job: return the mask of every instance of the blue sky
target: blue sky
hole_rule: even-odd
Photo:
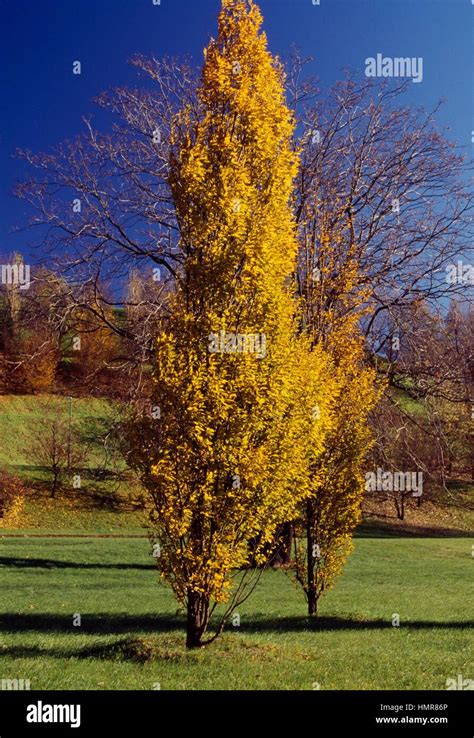
[[[126,63],[134,53],[161,55],[190,55],[201,64],[203,48],[215,31],[220,0],[162,0],[158,6],[147,0],[0,0],[0,81],[2,114],[0,118],[0,254],[23,248],[33,236],[11,235],[12,226],[26,222],[25,205],[16,201],[10,194],[14,181],[22,175],[21,165],[11,157],[17,147],[44,150],[82,130],[81,117],[95,111],[91,97],[111,86],[136,83],[135,72]],[[410,85],[409,100],[415,106],[433,107],[440,98],[447,98],[439,119],[440,125],[450,127],[449,135],[469,152],[472,146],[474,70],[473,52],[474,4],[469,0],[320,0],[320,5],[313,5],[313,0],[259,0],[272,52],[285,56],[293,42],[300,46],[304,54],[315,56],[313,71],[320,79],[323,90],[341,76],[341,69],[346,66],[363,71],[365,59],[380,52],[386,56],[423,57],[423,83]],[[81,60],[82,75],[72,75],[72,62]]]

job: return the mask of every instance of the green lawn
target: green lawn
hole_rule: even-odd
[[[310,689],[318,685],[323,689],[444,689],[448,677],[474,678],[471,662],[472,589],[469,584],[472,539],[404,537],[374,528],[374,521],[361,527],[354,552],[342,578],[322,602],[320,617],[311,623],[306,617],[303,597],[283,571],[267,571],[252,599],[239,609],[241,627],[228,626],[222,638],[204,651],[188,653],[184,647],[184,620],[170,591],[158,581],[146,538],[30,538],[27,534],[102,534],[146,536],[146,516],[129,497],[136,494],[132,481],[115,466],[105,478],[94,473],[102,467],[104,449],[99,440],[114,408],[106,401],[91,398],[73,399],[73,419],[88,448],[87,468],[82,473],[84,483],[80,490],[72,490],[66,481],[56,500],[49,500],[46,472],[28,454],[29,439],[41,430],[45,403],[52,401],[68,413],[68,398],[0,396],[0,466],[24,478],[30,490],[21,522],[22,531],[0,531],[25,537],[0,537],[0,679],[30,679],[32,689],[152,689],[159,682],[162,689]],[[469,526],[469,504],[459,506],[441,523],[458,535]],[[72,627],[73,613],[81,613],[82,627]],[[400,614],[401,627],[392,627],[392,614]],[[421,525],[412,509],[407,519]]]
[[[135,480],[125,470],[125,465],[121,457],[107,457],[101,439],[106,433],[117,410],[111,402],[96,398],[72,398],[72,426],[81,442],[85,454],[82,468],[73,470],[61,479],[62,487],[55,500],[49,500],[51,475],[34,457],[31,450],[31,440],[42,431],[45,421],[45,412],[53,406],[67,422],[69,415],[69,398],[50,395],[0,396],[0,467],[23,479],[29,491],[21,521],[21,527],[26,529],[112,532],[116,531],[139,532],[145,521],[142,511],[133,505],[140,491]],[[81,475],[81,490],[72,488],[72,476],[75,472]]]
[[[221,639],[202,651],[187,653],[183,645],[183,619],[169,590],[158,582],[146,539],[0,539],[0,678],[30,679],[32,689],[154,689],[158,682],[163,689],[312,689],[319,685],[321,689],[444,689],[449,677],[473,678],[472,653],[472,585],[468,584],[472,560],[470,539],[364,538],[356,539],[356,547],[342,578],[322,603],[320,617],[311,624],[305,616],[304,601],[283,571],[267,571],[252,599],[239,609],[241,627],[229,626]],[[81,613],[82,627],[72,627],[73,613]],[[400,614],[401,627],[391,626],[392,614]]]
[[[0,466],[6,468],[25,479],[41,478],[42,474],[29,449],[30,441],[44,426],[45,410],[52,406],[67,423],[69,416],[69,398],[52,395],[0,395],[0,427],[2,431],[2,442],[0,446]],[[90,461],[93,466],[103,463],[104,454],[96,438],[104,431],[104,424],[112,412],[112,406],[109,401],[96,398],[88,397],[84,398],[72,398],[72,425],[86,441],[92,439],[90,447]]]

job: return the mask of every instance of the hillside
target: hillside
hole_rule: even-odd
[[[0,466],[25,480],[28,488],[28,497],[21,525],[22,530],[41,529],[45,532],[54,530],[108,532],[119,531],[142,532],[146,521],[144,513],[140,508],[140,488],[119,457],[110,458],[105,451],[103,441],[112,418],[117,415],[118,408],[107,400],[85,397],[72,399],[72,423],[82,442],[86,459],[81,474],[83,482],[80,490],[72,489],[68,479],[64,479],[62,488],[56,499],[50,499],[47,470],[36,463],[28,449],[33,437],[44,428],[46,414],[51,405],[69,418],[69,398],[50,395],[0,396]],[[419,508],[413,500],[409,504],[405,521],[398,520],[393,502],[381,499],[366,499],[363,508],[363,522],[359,529],[362,535],[377,530],[387,534],[436,535],[466,535],[474,530],[474,486],[452,479],[446,493],[430,496],[429,492]]]

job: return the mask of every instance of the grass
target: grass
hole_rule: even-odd
[[[52,500],[43,494],[27,498],[19,529],[8,531],[12,533],[25,534],[29,532],[36,534],[43,533],[65,533],[72,534],[77,533],[100,534],[138,534],[147,535],[144,526],[146,522],[144,513],[139,510],[132,510],[107,506],[101,507],[100,498],[95,499],[86,495],[79,497],[62,495],[57,499]]]
[[[49,484],[50,476],[46,470],[36,463],[29,450],[32,438],[42,430],[47,407],[56,407],[68,419],[69,409],[69,398],[50,395],[32,396],[0,395],[0,427],[2,431],[2,442],[0,446],[0,467],[23,479],[30,492],[25,502],[25,507],[20,527],[27,529],[109,532],[127,531],[134,533],[141,531],[144,521],[143,513],[131,504],[130,497],[140,492],[134,482],[124,471],[124,463],[118,459],[115,466],[105,464],[105,452],[100,440],[109,426],[114,410],[113,405],[107,400],[95,398],[73,398],[72,405],[73,426],[87,451],[86,468],[78,470],[81,475],[81,490],[72,489],[69,479],[63,479],[63,485],[55,500],[49,499],[50,489]],[[105,473],[98,473],[105,465]]]
[[[64,411],[64,420],[69,418],[69,398],[52,395],[0,395],[0,426],[2,430],[2,443],[0,447],[0,465],[26,479],[37,479],[41,472],[28,450],[29,441],[41,430],[44,420],[46,406],[56,407],[59,412]],[[72,398],[72,417],[74,426],[85,436],[100,432],[101,425],[110,415],[110,401],[87,397],[85,398]],[[91,447],[91,462],[98,464],[104,459],[98,442]]]
[[[104,462],[100,437],[112,410],[109,402],[92,398],[73,399],[73,419],[90,451],[80,491],[63,486],[56,500],[49,500],[46,471],[35,465],[28,452],[29,439],[41,429],[45,403],[53,402],[68,412],[68,398],[0,396],[0,465],[23,478],[30,490],[19,530],[0,530],[0,634],[0,679],[30,679],[32,689],[154,689],[159,682],[162,689],[444,689],[449,677],[473,678],[469,603],[472,599],[472,588],[468,582],[468,567],[472,566],[472,485],[455,484],[443,504],[427,500],[419,509],[411,506],[404,522],[396,521],[392,502],[367,508],[354,551],[342,577],[322,601],[319,618],[308,620],[302,595],[283,571],[267,571],[253,597],[239,609],[240,627],[228,626],[222,637],[207,649],[188,653],[184,647],[184,618],[169,589],[160,583],[149,552],[144,513],[129,503],[133,485],[126,476],[119,487],[114,474],[94,475]],[[73,627],[73,613],[81,613],[81,627]],[[394,612],[400,615],[401,627],[391,626]]]
[[[462,673],[466,679],[474,676],[469,658],[473,643],[470,629],[472,589],[467,572],[473,565],[470,539],[442,538],[357,538],[355,550],[338,585],[324,597],[319,618],[311,622],[305,615],[304,600],[283,571],[267,571],[253,597],[239,609],[240,627],[228,626],[222,638],[206,649],[189,653],[184,647],[184,620],[169,589],[159,583],[146,539],[0,539],[0,678],[30,678],[32,689],[154,689],[159,682],[161,689],[300,689],[445,689],[446,679]],[[73,613],[81,613],[82,626],[73,628]],[[400,627],[391,626],[394,612],[400,614]]]

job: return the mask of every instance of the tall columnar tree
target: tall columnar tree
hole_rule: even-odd
[[[182,109],[173,127],[170,179],[181,236],[179,245],[183,266],[176,276],[176,287],[169,304],[170,314],[157,337],[152,418],[139,424],[132,462],[140,469],[154,502],[152,517],[159,568],[187,609],[187,646],[202,646],[212,613],[218,603],[227,603],[216,630],[218,634],[234,606],[250,593],[255,572],[249,569],[250,557],[261,566],[267,561],[279,524],[294,517],[307,489],[306,463],[309,443],[315,453],[322,450],[323,430],[329,404],[322,392],[326,364],[321,351],[308,352],[303,339],[295,339],[295,307],[291,275],[295,267],[297,244],[290,200],[298,161],[291,144],[294,121],[285,103],[282,67],[268,52],[265,35],[260,32],[262,17],[253,1],[223,0],[218,35],[206,51],[197,107]],[[239,585],[233,587],[233,571],[245,568],[238,576]],[[316,403],[321,410],[316,418],[312,410]]]
[[[310,615],[316,614],[319,599],[339,574],[352,547],[352,537],[361,515],[361,507],[365,486],[365,465],[372,440],[367,418],[380,396],[375,383],[375,371],[366,364],[363,339],[359,326],[370,293],[356,259],[354,249],[345,247],[343,234],[332,233],[331,238],[323,223],[321,239],[305,237],[300,240],[303,245],[300,255],[298,281],[305,327],[311,336],[314,345],[321,347],[331,356],[333,385],[330,394],[330,413],[323,454],[311,455],[308,471],[309,493],[303,504],[303,529],[295,539],[295,570],[297,579],[304,589]]]
[[[327,436],[323,455],[319,454],[311,460],[309,471],[309,494],[303,504],[303,529],[301,538],[295,537],[295,563],[297,579],[302,584],[308,604],[308,614],[316,615],[319,598],[334,584],[352,548],[353,535],[361,517],[361,508],[365,487],[365,471],[372,438],[368,422],[368,416],[378,400],[378,392],[374,384],[375,374],[371,368],[364,367],[363,342],[354,332],[339,330],[330,336],[338,343],[340,356],[335,362],[333,379],[335,386],[331,396],[330,431]]]

